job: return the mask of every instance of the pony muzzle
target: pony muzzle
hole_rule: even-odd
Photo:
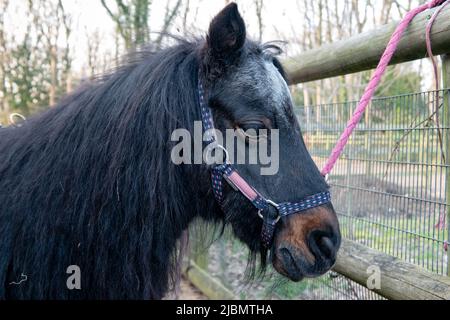
[[[309,278],[320,276],[329,271],[334,265],[336,261],[336,256],[340,246],[341,238],[338,221],[335,212],[331,205],[324,205],[322,206],[313,208],[299,214],[291,215],[280,221],[279,229],[274,238],[273,255],[273,264],[276,270],[290,279],[294,281],[299,281],[306,277]]]

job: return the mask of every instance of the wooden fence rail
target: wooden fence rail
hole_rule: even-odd
[[[373,291],[388,299],[401,300],[450,300],[450,278],[445,276],[438,275],[422,268],[389,255],[385,254],[349,240],[343,239],[342,247],[339,252],[337,262],[333,270],[362,285],[367,287],[369,279],[373,274],[379,270],[379,288],[373,288]]]
[[[355,36],[348,39],[332,43],[304,53],[299,56],[286,59],[283,64],[287,70],[292,84],[302,83],[373,69],[378,63],[395,28],[398,23],[391,23],[378,29]],[[391,62],[393,64],[426,58],[425,29],[427,22],[434,11],[428,10],[417,16],[406,31]],[[450,53],[450,6],[446,6],[441,12],[434,23],[431,34],[433,53],[437,55]]]

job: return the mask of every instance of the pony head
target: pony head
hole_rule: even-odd
[[[235,165],[241,176],[265,197],[276,203],[297,201],[328,190],[328,186],[311,157],[302,138],[300,126],[294,113],[291,95],[288,87],[286,74],[274,53],[280,49],[274,44],[261,45],[246,38],[246,27],[235,3],[227,6],[212,20],[204,47],[201,52],[200,76],[205,84],[206,100],[212,111],[216,129],[225,136],[228,129],[236,130],[236,137],[245,148],[229,150],[235,157]],[[277,271],[295,281],[324,274],[334,265],[337,251],[340,245],[340,234],[338,221],[331,203],[281,218],[276,228],[270,256],[273,264]],[[261,236],[262,221],[258,216],[258,212],[242,194],[225,183],[224,192],[224,199],[222,207],[225,220],[230,223],[235,235],[249,247],[252,252],[261,252],[264,265],[267,254],[266,250],[261,244]],[[262,174],[263,165],[260,158],[254,163],[239,163],[236,158],[252,152],[252,141],[278,145],[275,170],[269,174]],[[277,131],[276,141],[271,133]]]

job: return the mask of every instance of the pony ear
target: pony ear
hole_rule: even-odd
[[[210,25],[207,40],[207,44],[213,55],[220,58],[225,58],[229,55],[234,53],[241,49],[245,42],[246,36],[246,30],[244,21],[240,14],[236,3],[230,3],[213,19]]]

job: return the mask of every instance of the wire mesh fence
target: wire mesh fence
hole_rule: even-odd
[[[449,158],[450,126],[449,111],[443,112],[450,104],[450,95],[448,89],[437,92],[426,92],[374,99],[348,144],[343,155],[338,162],[329,180],[333,197],[333,203],[338,214],[343,237],[443,275],[449,273],[448,249],[450,201],[450,171]],[[331,272],[319,279],[305,281],[298,284],[287,282],[270,269],[268,278],[262,281],[246,281],[243,275],[246,269],[247,252],[239,242],[229,235],[215,243],[210,251],[208,271],[218,278],[240,298],[305,299],[365,300],[383,299],[382,297],[341,275]],[[356,102],[298,107],[296,111],[302,126],[305,141],[312,156],[321,169],[356,106]]]
[[[337,164],[330,179],[333,192],[334,204],[339,215],[342,231],[345,237],[386,253],[419,265],[439,274],[447,274],[448,270],[447,249],[448,225],[446,218],[450,205],[446,196],[449,166],[445,158],[445,140],[449,134],[449,124],[444,120],[438,126],[436,120],[444,118],[443,107],[446,96],[440,91],[422,93],[375,99],[365,115],[364,119],[349,142],[344,154]],[[299,115],[304,126],[305,139],[313,156],[319,167],[323,165],[337,137],[343,131],[348,114],[355,108],[355,102],[302,108]],[[439,112],[435,113],[437,100],[439,103]]]
[[[436,92],[427,92],[374,99],[346,148],[345,152],[337,164],[330,179],[333,195],[333,202],[339,217],[343,236],[347,238],[401,259],[418,265],[438,274],[449,274],[448,248],[450,200],[448,196],[450,183],[447,179],[450,173],[448,145],[450,122],[444,108],[450,104],[448,90]],[[356,106],[356,102],[350,103],[332,104],[299,108],[300,121],[303,125],[305,140],[314,159],[320,168],[324,164],[336,140],[345,127],[346,121]],[[319,286],[325,287],[321,292],[324,298],[345,298],[349,291],[340,289],[328,294],[325,286],[319,282]],[[358,298],[375,298],[369,290],[360,287]],[[339,286],[335,280],[334,287]]]

